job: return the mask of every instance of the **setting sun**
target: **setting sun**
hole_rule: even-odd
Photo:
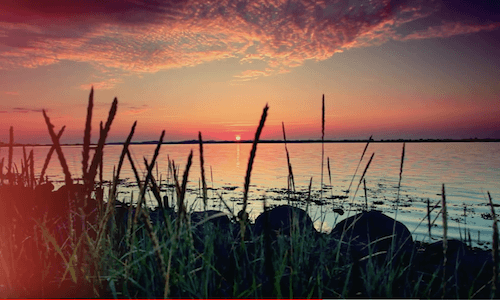
[[[236,135],[235,138],[236,141],[240,141],[241,140],[241,136],[240,135]]]

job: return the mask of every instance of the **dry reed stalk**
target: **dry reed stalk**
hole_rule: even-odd
[[[312,183],[313,177],[311,177],[310,180],[308,188],[308,195],[306,201],[306,212],[309,213],[308,209],[309,207],[309,205],[311,201],[311,195]]]
[[[152,176],[152,170],[159,154],[160,149],[163,142],[163,139],[165,134],[165,130],[163,130],[156,148],[150,165],[149,166],[146,177],[145,182],[141,188],[138,202],[135,213],[134,220],[134,224],[136,224],[140,211],[145,200],[145,195],[146,189]]]
[[[114,98],[112,105],[109,112],[107,121],[104,127],[100,132],[99,140],[97,145],[95,151],[91,164],[87,173],[87,177],[84,180],[88,186],[93,186],[94,180],[97,173],[97,167],[100,162],[103,155],[103,150],[107,136],[110,130],[111,125],[116,114],[118,102],[117,98]]]
[[[247,167],[244,186],[243,205],[242,211],[244,216],[246,213],[247,204],[248,198],[248,192],[250,183],[250,179],[254,160],[256,155],[257,147],[258,142],[267,117],[267,112],[269,108],[267,103],[263,110],[259,125],[256,131],[254,140],[253,142]],[[242,225],[243,227],[243,222]]]
[[[52,155],[55,150],[55,145],[53,144],[48,152],[40,175],[40,180],[39,178],[40,185],[43,181],[43,178],[44,176]],[[57,136],[58,141],[61,137],[65,129],[65,126],[63,126],[60,130]]]
[[[23,184],[24,187],[24,184],[28,184],[27,179],[28,181],[28,161],[27,157],[26,150],[25,146],[23,144],[23,160],[21,164],[22,164],[22,173],[21,171],[22,176],[22,180],[26,182],[24,183]]]
[[[350,183],[348,188],[346,192],[346,194],[349,194],[349,192],[356,174],[357,174],[358,169],[368,147],[370,143],[371,140],[372,142],[372,136],[370,136],[364,149],[357,166]]]
[[[89,153],[90,149],[91,129],[91,125],[93,106],[93,97],[94,91],[92,85],[91,90],[89,97],[89,100],[87,110],[87,114],[85,126],[83,143],[82,160],[82,170],[83,178],[87,178],[88,167]]]
[[[30,186],[31,188],[35,188],[36,183],[34,169],[34,157],[33,148],[30,152],[29,156],[30,166]]]
[[[2,160],[0,162],[0,185],[3,185],[4,183],[4,176],[3,172],[4,162],[4,158],[2,158]]]
[[[447,232],[448,228],[447,219],[446,198],[445,193],[445,186],[446,185],[442,184],[442,201],[443,233],[443,284],[442,282],[443,297],[444,299],[446,287],[446,275],[447,255]]]
[[[127,152],[126,154],[134,174],[136,180],[140,191],[142,189],[142,185],[139,174],[136,167],[135,168],[135,164],[132,158],[130,153],[130,149],[127,148]]]
[[[248,192],[250,183],[250,179],[254,160],[256,155],[257,147],[260,137],[263,128],[267,117],[267,112],[269,108],[267,104],[266,104],[263,110],[259,125],[256,131],[254,140],[252,144],[252,148],[251,150],[246,172],[244,185],[243,206],[241,213],[242,219],[240,219],[241,235],[242,242],[244,239],[246,225],[246,221],[247,215],[246,210],[248,202]]]
[[[405,143],[403,143],[402,153],[400,166],[399,179],[398,183],[397,198],[397,203],[399,203],[400,188],[401,184],[403,169],[404,164],[405,150]],[[396,213],[397,215],[397,212]]]
[[[373,152],[365,168],[358,184],[356,189],[352,200],[351,201],[353,202],[356,196],[357,192],[358,191],[361,184],[368,169],[371,163],[374,156],[374,154]]]
[[[427,198],[427,215],[428,223],[428,227],[429,239],[431,236],[431,229],[430,212],[431,212],[430,209],[430,200],[431,199]]]
[[[496,297],[496,293],[498,280],[498,270],[499,252],[498,254],[499,248],[499,242],[498,227],[496,214],[494,208],[494,207],[491,196],[489,191],[487,192],[493,218],[493,229],[492,246],[493,266],[492,289],[492,297]]]
[[[363,179],[364,190],[365,198],[365,210],[368,211],[368,205],[367,196],[366,181],[367,180]]]
[[[187,217],[187,214],[185,202],[185,197],[188,179],[189,171],[192,164],[193,151],[191,150],[189,155],[188,158],[185,170],[184,169],[182,184],[180,192],[180,203],[179,207],[181,210],[181,214],[180,216],[184,218],[185,221]]]
[[[72,190],[72,180],[70,172],[60,145],[59,140],[55,134],[53,129],[54,125],[51,124],[50,120],[45,111],[46,110],[42,110],[45,121],[47,125],[48,129],[50,135],[61,165],[64,173],[65,175],[65,183],[68,188],[68,190]]]
[[[324,165],[324,143],[325,123],[325,98],[323,93],[322,102],[322,148],[321,167],[321,174],[320,197],[320,201],[322,201],[323,189],[323,177],[324,171],[323,173]],[[321,208],[322,210],[322,205]]]
[[[10,126],[9,135],[9,144],[8,163],[8,169],[7,173],[10,186],[11,185],[13,185],[12,165],[13,159],[13,155],[14,135],[13,128],[14,127]]]
[[[154,176],[151,176],[150,181],[151,181],[152,189],[151,189],[156,200],[157,200],[158,206],[163,212],[164,209],[163,204],[161,199],[160,192],[159,188],[157,184]],[[146,158],[143,158],[146,169],[149,169],[150,167]]]
[[[293,173],[292,166],[290,161],[289,152],[287,148],[287,142],[285,130],[284,122],[282,122],[282,127],[284,142],[287,160],[288,170],[288,183],[287,181],[288,186],[288,190],[290,193],[290,187],[294,193],[295,191],[295,186]],[[290,195],[288,197],[290,200]]]
[[[113,183],[111,191],[111,199],[115,199],[116,195],[117,183],[118,185],[121,170],[126,153],[127,155],[129,145],[130,145],[131,140],[135,132],[136,124],[137,126],[137,121],[135,121],[127,138],[123,146],[122,152],[121,152],[119,161],[116,174],[116,178],[113,181]],[[90,107],[90,102],[89,105]]]
[[[331,187],[332,183],[331,178],[331,173],[330,164],[329,157],[327,157],[327,166],[329,178],[329,184]]]
[[[202,183],[203,197],[204,209],[206,212],[207,208],[207,188],[205,176],[204,160],[203,151],[203,146],[202,135],[200,131],[198,135],[199,141],[199,145],[200,163],[201,179]]]

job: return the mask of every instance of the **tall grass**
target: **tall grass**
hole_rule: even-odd
[[[87,189],[83,197],[90,204],[105,200],[96,215],[83,208],[82,195],[70,194],[61,201],[74,201],[74,207],[65,215],[49,220],[47,215],[36,219],[28,234],[28,239],[19,243],[25,237],[10,227],[0,226],[0,238],[10,246],[0,248],[0,271],[6,275],[5,285],[11,292],[23,282],[22,276],[17,276],[23,259],[40,267],[41,273],[33,273],[30,280],[42,280],[43,286],[50,281],[55,292],[28,293],[28,287],[20,293],[5,293],[0,289],[0,296],[60,296],[77,295],[87,297],[144,298],[168,297],[181,298],[266,298],[270,297],[299,298],[392,297],[396,286],[402,290],[405,297],[426,297],[434,280],[441,285],[444,297],[450,295],[446,289],[446,277],[433,279],[429,283],[422,279],[425,273],[414,277],[408,275],[411,265],[400,264],[396,257],[397,249],[390,253],[386,264],[380,265],[378,259],[382,253],[371,251],[378,240],[369,244],[369,256],[355,259],[345,250],[356,246],[354,241],[342,242],[328,234],[311,232],[300,226],[302,221],[292,215],[290,235],[271,231],[270,224],[273,220],[266,217],[263,236],[255,234],[246,213],[252,168],[269,107],[265,106],[252,144],[245,176],[242,212],[238,222],[229,222],[227,228],[216,223],[223,214],[209,216],[207,212],[208,201],[202,135],[198,134],[203,205],[205,213],[202,221],[195,222],[187,203],[187,193],[193,156],[193,151],[189,154],[182,178],[178,166],[168,158],[167,185],[163,185],[158,173],[154,171],[165,134],[163,130],[151,161],[143,159],[147,174],[140,175],[131,154],[130,144],[138,123],[134,123],[122,149],[118,164],[114,170],[109,194],[99,196],[98,188],[103,186],[102,170],[96,183],[96,175],[105,163],[103,153],[106,139],[117,111],[118,101],[114,100],[105,125],[101,122],[98,142],[90,165],[84,162],[90,159],[90,145],[93,96],[93,88],[89,96],[82,154],[82,172]],[[7,165],[9,185],[22,184],[31,189],[44,182],[43,175],[51,158],[47,155],[40,180],[35,180],[33,151],[27,156],[24,151],[21,172],[16,174],[10,151]],[[119,183],[126,155],[133,171],[139,192],[133,191],[128,201],[119,201]],[[44,115],[53,144],[50,152],[56,152],[65,174],[66,185],[71,186],[76,174],[70,174],[60,144],[63,129],[56,135],[45,111]],[[442,189],[442,206],[443,222],[443,253],[446,258],[447,219],[444,183]],[[353,197],[353,201],[362,182],[365,190],[365,208],[368,209],[366,182],[367,171],[374,157],[374,152],[365,167]],[[285,127],[282,123],[287,158],[289,190],[295,188],[292,167],[286,143]],[[158,204],[155,210],[145,205],[147,191],[151,191]],[[397,202],[402,178],[405,149],[403,145],[399,177]],[[306,202],[306,212],[313,199],[311,176]],[[495,268],[498,263],[498,236],[493,241]],[[176,213],[169,209],[168,194],[176,198]],[[494,218],[493,231],[498,235],[496,219],[491,198],[488,193]],[[235,216],[223,198],[219,194],[220,203]],[[322,146],[322,167],[321,190],[323,189],[323,170],[324,150]],[[323,97],[322,142],[324,138],[324,101]],[[371,140],[371,136],[364,149],[358,168]],[[493,296],[496,288],[497,277],[493,277]],[[430,205],[428,201],[428,222],[430,231]],[[327,164],[331,186],[330,162],[328,157]],[[0,164],[1,176],[5,167],[3,159]],[[267,200],[263,200],[264,211],[268,211]],[[13,129],[9,147],[13,148]]]

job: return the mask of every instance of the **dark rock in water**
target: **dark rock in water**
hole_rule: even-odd
[[[282,205],[266,211],[257,217],[254,227],[254,233],[258,235],[262,234],[265,228],[265,220],[267,215],[269,222],[269,228],[275,237],[279,233],[285,235],[290,236],[293,231],[292,224],[298,224],[298,230],[301,232],[305,231],[317,233],[313,223],[307,212],[299,208],[286,205]]]
[[[350,244],[354,259],[361,259],[371,254],[379,252],[378,256],[386,257],[385,253],[392,254],[389,258],[395,255],[399,255],[410,252],[414,249],[413,241],[411,233],[405,225],[383,214],[379,211],[370,211],[361,213],[346,219],[337,224],[330,234],[337,239]]]
[[[333,212],[337,213],[341,215],[345,214],[344,213],[344,210],[340,208],[336,208],[332,210],[334,211]]]

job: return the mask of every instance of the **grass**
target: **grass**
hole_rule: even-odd
[[[21,172],[17,172],[12,157],[14,132],[11,126],[7,166],[0,162],[0,195],[3,204],[0,237],[3,242],[0,253],[0,297],[28,297],[201,298],[285,298],[404,297],[423,298],[440,296],[463,297],[462,293],[451,288],[447,267],[446,200],[443,184],[441,212],[444,226],[443,247],[443,270],[415,271],[417,253],[412,253],[410,258],[401,258],[398,254],[399,249],[393,249],[388,253],[376,252],[378,240],[367,244],[368,255],[358,258],[349,255],[348,250],[356,246],[354,241],[342,242],[330,235],[308,231],[302,221],[292,217],[290,235],[273,233],[270,229],[271,220],[266,216],[263,235],[255,234],[246,213],[253,163],[269,107],[264,107],[249,157],[244,186],[242,211],[237,217],[219,194],[220,203],[231,213],[208,214],[207,196],[202,136],[199,132],[200,173],[203,205],[205,209],[201,222],[188,208],[186,193],[193,153],[189,154],[182,178],[174,161],[169,161],[167,180],[169,188],[162,200],[158,183],[158,172],[153,172],[165,133],[161,134],[151,162],[143,158],[147,172],[142,179],[128,149],[136,128],[135,121],[123,146],[118,165],[113,174],[112,185],[107,195],[102,194],[103,153],[107,137],[118,108],[118,100],[114,99],[105,125],[101,122],[98,142],[91,160],[90,146],[93,94],[93,88],[90,93],[83,143],[82,164],[83,190],[74,181],[75,175],[70,173],[59,142],[65,127],[56,134],[47,114],[43,113],[53,144],[46,158],[39,178],[35,177],[33,153],[23,156]],[[52,153],[57,153],[65,178],[68,193],[51,202],[55,193],[36,194],[47,181],[44,175]],[[120,175],[125,159],[129,161],[137,180],[138,191],[132,192],[129,204],[118,200]],[[490,296],[496,296],[498,257],[498,232],[492,200],[489,196],[494,222],[493,250],[494,266],[490,283],[471,288],[468,295],[480,295],[483,290],[491,291]],[[288,170],[288,199],[296,193],[290,155],[285,142]],[[368,209],[365,177],[373,158],[372,154],[359,180],[353,200],[362,182],[365,190],[365,205]],[[146,190],[152,190],[158,205],[154,211],[144,205]],[[402,178],[405,148],[403,144],[398,186],[397,202]],[[325,135],[324,95],[322,109],[322,141]],[[64,201],[69,202],[68,210],[54,211]],[[31,198],[48,200],[50,205],[46,208]],[[323,170],[324,150],[322,146],[321,192],[323,188]],[[431,226],[431,208],[428,202],[428,218],[429,233]],[[371,140],[370,136],[361,156],[359,166]],[[329,180],[331,185],[330,163],[327,157]],[[311,177],[307,206],[311,201]],[[138,195],[135,207],[131,204],[134,195]],[[176,203],[176,212],[168,203]],[[285,127],[283,122],[283,136],[286,143]],[[264,211],[269,210],[264,198]],[[392,238],[391,248],[396,244]]]

